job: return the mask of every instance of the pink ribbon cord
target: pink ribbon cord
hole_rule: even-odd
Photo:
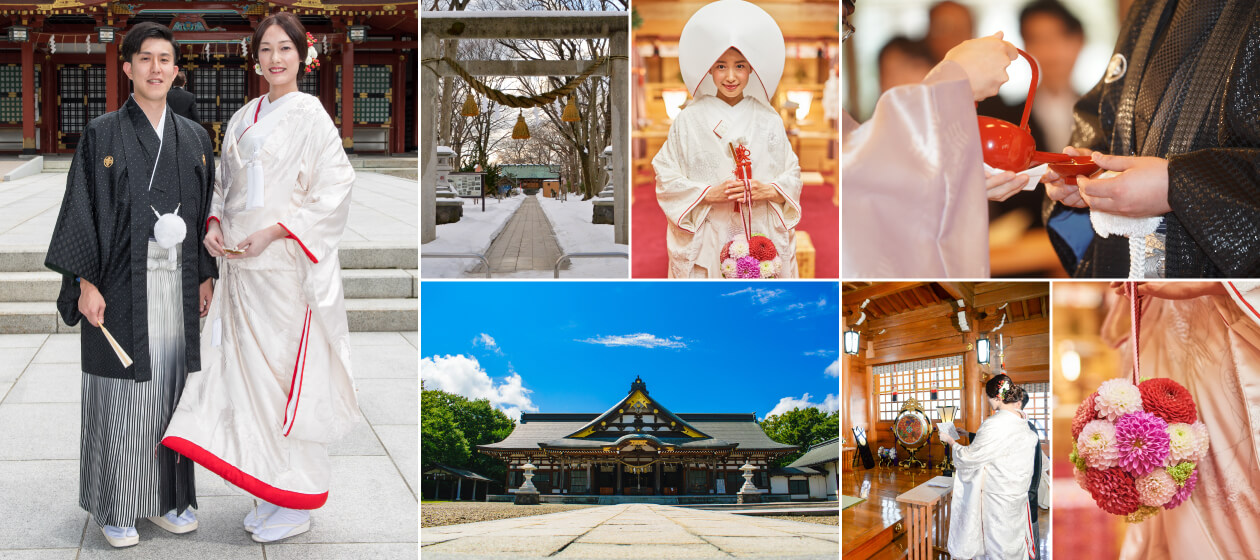
[[[1133,382],[1135,386],[1140,382],[1139,355],[1140,324],[1142,311],[1141,306],[1141,297],[1138,291],[1138,287],[1136,282],[1126,282],[1126,291],[1130,301],[1131,312],[1132,334],[1133,366]]]

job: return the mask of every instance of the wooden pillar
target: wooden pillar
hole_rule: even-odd
[[[28,40],[22,44],[21,62],[22,66],[22,80],[23,102],[22,153],[27,156],[36,154],[35,106],[34,51],[34,43]]]
[[[655,478],[654,489],[654,495],[661,495],[662,490],[661,485],[661,472],[663,465],[662,463],[657,463],[654,467]]]
[[[343,49],[342,58],[342,113],[341,117],[343,145],[344,150],[348,154],[354,153],[353,146],[353,135],[354,123],[353,119],[354,93],[353,83],[354,73],[354,43],[349,40],[347,32],[347,39]]]
[[[460,501],[462,494],[462,477],[457,479],[457,486],[456,490],[455,501]]]
[[[983,387],[980,370],[975,349],[976,334],[966,332],[965,337],[969,350],[965,353],[963,361],[963,391],[964,425],[966,430],[970,432],[977,432],[983,419]]]
[[[627,162],[629,158],[628,133],[626,126],[629,121],[630,109],[627,96],[628,58],[628,32],[623,29],[610,34],[609,45],[611,58],[610,67],[611,141],[613,148],[613,157],[612,174],[614,185],[614,240],[616,244],[629,245],[629,199]]]
[[[121,107],[119,84],[119,77],[120,73],[119,64],[119,54],[117,42],[113,41],[106,45],[106,111],[109,112],[115,111]]]
[[[563,494],[567,493],[568,489],[565,479],[565,475],[567,471],[567,464],[562,463],[560,471],[560,478],[558,482],[558,486],[562,492],[559,493]]]
[[[405,128],[406,86],[407,58],[406,54],[399,54],[399,61],[395,66],[393,73],[394,79],[394,84],[392,88],[393,94],[391,105],[393,111],[389,135],[389,153],[401,153],[405,151]]]
[[[623,466],[618,462],[615,467],[616,471],[616,489],[615,493],[618,495],[623,495],[623,484],[622,480]]]
[[[421,173],[420,212],[421,218],[420,241],[422,245],[436,239],[436,164],[435,127],[434,110],[420,111],[420,145],[419,158]],[[421,69],[421,97],[434,95],[437,85],[436,63],[423,63]],[[438,43],[436,36],[422,31],[422,56],[436,56]]]

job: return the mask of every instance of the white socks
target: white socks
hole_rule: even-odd
[[[261,524],[280,507],[265,501],[260,500],[259,504],[247,514],[244,520],[244,528],[251,533],[256,532]]]
[[[280,507],[269,504],[265,504],[276,509],[260,521],[252,537],[254,541],[264,543],[273,542],[291,537],[307,532],[310,527],[310,510],[299,510]],[[263,507],[259,506],[260,516]]]

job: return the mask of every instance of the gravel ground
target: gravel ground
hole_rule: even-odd
[[[508,502],[462,502],[452,503],[421,504],[421,527],[433,527],[529,516],[547,514],[597,506],[574,504],[542,504],[534,506],[517,506]]]
[[[776,519],[804,522],[826,525],[839,526],[839,522],[840,516],[835,515],[829,516],[761,516]]]

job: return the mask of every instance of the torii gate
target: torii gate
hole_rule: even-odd
[[[423,11],[420,16],[422,47],[422,57],[432,57],[439,52],[439,41],[443,39],[560,39],[609,38],[610,61],[594,73],[610,77],[612,165],[611,177],[614,183],[614,241],[619,244],[628,244],[628,219],[629,195],[627,187],[628,125],[628,46],[629,18],[627,12],[465,11],[443,12]],[[436,138],[435,109],[421,110],[421,244],[436,240]],[[492,76],[576,76],[594,61],[526,60],[481,60],[459,62],[471,75]],[[437,77],[456,76],[455,72],[442,61],[423,63],[421,92],[437,92]]]

